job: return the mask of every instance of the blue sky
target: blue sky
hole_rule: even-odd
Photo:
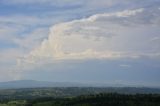
[[[61,81],[70,82],[92,82],[105,83],[138,85],[151,86],[160,86],[159,82],[160,68],[160,0],[1,0],[0,3],[0,81],[18,80],[25,79],[41,80],[61,82]]]

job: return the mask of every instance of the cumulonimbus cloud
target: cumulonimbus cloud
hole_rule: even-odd
[[[140,56],[159,56],[160,48],[158,43],[150,42],[153,37],[159,37],[160,29],[159,21],[160,21],[159,9],[153,9],[149,11],[143,8],[132,10],[127,10],[120,12],[112,13],[96,14],[87,18],[82,19],[78,20],[74,20],[70,22],[61,23],[54,26],[50,28],[50,32],[49,37],[42,42],[40,46],[31,51],[29,55],[20,60],[31,63],[35,63],[38,61],[42,61],[45,59],[61,60],[66,59],[85,59],[94,58],[99,59],[128,57],[131,58],[136,58]]]

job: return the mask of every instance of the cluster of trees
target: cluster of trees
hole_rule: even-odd
[[[99,93],[101,94],[86,95],[74,97],[59,98],[47,97],[34,99],[24,100],[19,100],[9,101],[5,103],[1,103],[0,106],[160,106],[160,95],[158,94],[126,94],[108,93]]]

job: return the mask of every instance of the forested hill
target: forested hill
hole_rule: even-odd
[[[49,97],[44,98],[40,98],[29,100],[14,100],[6,102],[4,100],[3,103],[0,103],[0,106],[160,106],[160,95],[156,94],[135,94],[137,95],[126,94],[108,93],[107,94],[103,93],[99,93],[101,94],[89,95],[85,95],[76,97],[60,98],[53,98]]]
[[[114,92],[124,94],[134,94],[138,93],[143,94],[160,94],[160,89],[156,88],[144,88],[126,87],[55,87],[53,88],[32,88],[14,89],[8,89],[0,90],[0,98],[1,100],[10,98],[19,99],[30,99],[40,97],[61,97],[72,97],[82,95],[94,94],[101,93],[112,93]]]
[[[156,88],[143,88],[123,87],[56,87],[52,88],[36,88],[6,89],[0,90],[0,106],[160,106],[160,89]]]

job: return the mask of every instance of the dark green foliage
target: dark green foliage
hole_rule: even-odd
[[[4,90],[0,90],[0,106],[160,106],[160,94],[155,92],[159,91],[157,89],[143,88],[34,88],[30,89],[16,89]],[[118,92],[116,93],[110,93],[112,92]],[[141,90],[141,94],[139,93]]]
[[[134,94],[136,95],[130,94],[125,94],[109,93],[107,94],[103,93],[99,93],[101,94],[91,95],[85,95],[76,97],[66,98],[39,98],[31,100],[28,100],[27,102],[23,100],[19,101],[20,100],[14,101],[9,101],[8,103],[4,104],[0,104],[0,106],[160,106],[160,95],[156,94]]]
[[[87,95],[70,98],[54,99],[48,99],[44,98],[43,100],[38,99],[35,103],[35,99],[34,101],[30,101],[31,106],[160,106],[160,95],[146,94],[144,94],[128,95],[112,93],[108,94],[104,94],[100,93],[102,94],[92,95]]]

